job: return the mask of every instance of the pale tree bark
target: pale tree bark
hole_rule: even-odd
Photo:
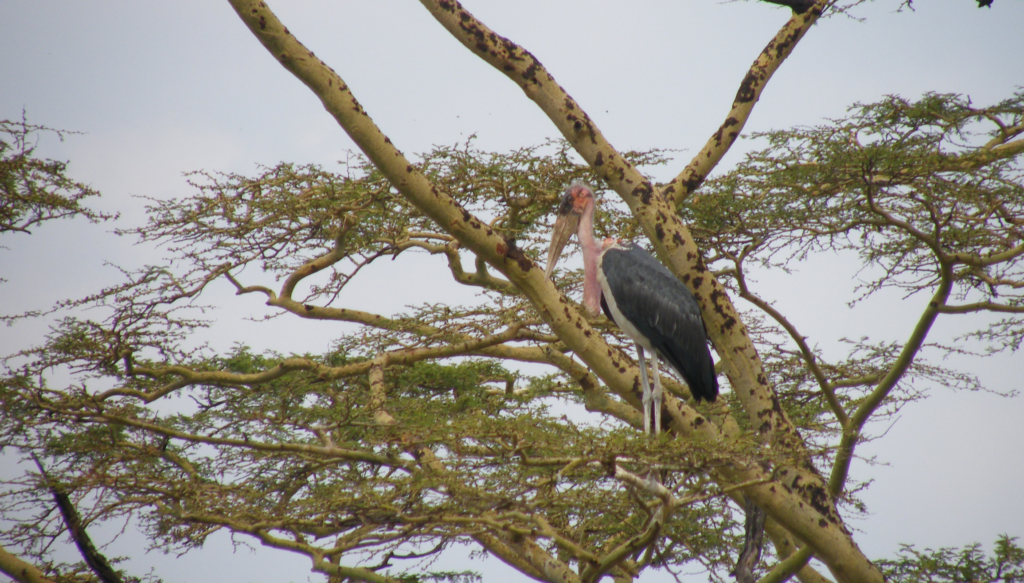
[[[723,286],[707,270],[689,232],[675,211],[675,201],[660,195],[656,188],[607,143],[594,123],[531,54],[490,30],[455,2],[423,2],[430,11],[457,39],[512,79],[535,101],[590,165],[608,182],[627,204],[653,244],[659,257],[690,287],[699,301],[714,344],[725,365],[725,370],[753,426],[775,446],[804,455],[804,445],[774,393],[752,342]],[[485,262],[499,271],[528,297],[554,332],[614,392],[637,408],[638,371],[608,346],[526,255],[461,206],[458,201],[429,182],[375,125],[340,76],[294,38],[262,1],[229,0],[243,21],[271,54],[319,97],[325,108],[403,196]],[[840,581],[882,581],[881,573],[864,556],[846,530],[822,478],[808,461],[776,470],[777,480],[748,488],[746,492],[780,524],[809,546]],[[673,431],[720,440],[721,431],[689,406],[669,399]],[[716,477],[725,484],[770,480],[765,471],[757,466],[723,468]],[[789,51],[820,14],[818,7],[788,22],[782,34]],[[788,51],[769,51],[779,63]],[[539,567],[546,560],[529,562]],[[544,571],[545,579],[556,574]],[[533,549],[515,549],[530,554]]]
[[[5,548],[0,547],[0,572],[4,573],[20,583],[55,583],[45,576],[42,571],[33,565],[8,552]]]

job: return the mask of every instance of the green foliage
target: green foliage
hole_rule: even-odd
[[[463,571],[459,572],[435,572],[413,575],[404,575],[397,578],[404,583],[448,582],[453,583],[474,583],[483,581],[483,578],[477,573],[470,571]]]
[[[452,544],[533,544],[579,570],[653,532],[654,542],[626,552],[612,572],[631,576],[649,568],[700,564],[718,577],[730,570],[740,531],[728,493],[713,478],[722,467],[814,466],[827,473],[844,430],[835,410],[851,411],[869,398],[902,355],[903,344],[856,339],[845,358],[827,361],[747,285],[749,266],[789,269],[812,252],[851,251],[863,260],[864,295],[891,286],[909,293],[931,293],[948,278],[963,311],[1000,311],[1007,319],[974,335],[995,350],[1020,343],[1024,201],[1017,133],[1024,94],[985,110],[954,96],[931,95],[916,103],[896,98],[854,108],[850,117],[826,125],[764,134],[766,147],[702,189],[683,210],[712,270],[758,309],[744,318],[785,411],[801,433],[812,459],[761,446],[734,396],[725,390],[722,408],[700,410],[726,436],[715,444],[668,434],[647,440],[636,432],[637,416],[570,355],[525,296],[413,207],[364,159],[353,155],[336,173],[315,165],[281,164],[252,176],[201,171],[192,175],[195,196],[152,202],[148,225],[122,232],[165,246],[168,261],[125,274],[127,281],[59,307],[92,309],[58,321],[45,343],[9,357],[0,389],[0,442],[12,451],[37,455],[79,501],[87,524],[134,517],[159,548],[188,551],[219,530],[252,536],[261,543],[402,580],[475,580],[476,574],[432,572],[429,561]],[[467,143],[426,153],[417,165],[423,173],[527,256],[542,258],[555,203],[566,184],[596,178],[557,141],[508,153],[484,152]],[[284,315],[337,323],[339,339],[327,354],[255,353],[242,342],[222,355],[190,342],[210,318],[201,302],[212,282],[227,279],[244,299],[254,294]],[[481,292],[475,305],[419,305],[389,316],[343,308],[341,292],[375,260],[401,257],[444,260],[455,284],[474,286]],[[3,540],[42,560],[61,529],[39,478],[32,472],[7,480],[0,501]],[[898,389],[885,395],[883,416],[937,384],[977,389],[974,377],[928,363],[914,354]],[[622,206],[606,200],[596,224],[599,234],[638,238],[637,226]],[[632,358],[632,342],[602,316],[592,323],[610,343],[609,358]],[[657,526],[667,504],[644,486],[653,467],[677,504],[665,524]],[[580,298],[581,274],[571,271],[555,279],[570,299]],[[663,151],[628,153],[638,167],[666,162]],[[1003,564],[1020,567],[1019,549],[1006,538]],[[666,378],[666,388],[682,400],[689,396],[685,386]],[[931,556],[908,549],[901,568]],[[962,556],[950,551],[937,558],[948,563]],[[847,486],[844,501],[859,505]]]
[[[876,562],[890,580],[900,583],[968,583],[983,582],[1018,583],[1024,580],[1024,550],[1016,542],[1018,538],[1003,534],[997,539],[992,556],[987,556],[978,542],[963,548],[947,548],[918,550],[912,545],[902,545],[897,558],[881,560]]]
[[[748,155],[736,170],[713,181],[685,212],[694,225],[694,236],[708,250],[709,260],[735,282],[749,264],[785,269],[814,251],[853,252],[862,260],[861,298],[885,288],[896,288],[908,296],[935,289],[943,269],[951,270],[954,298],[964,301],[965,309],[1019,312],[1022,308],[1021,222],[1024,217],[1024,171],[1020,159],[1020,139],[1024,98],[1024,91],[992,107],[976,108],[967,99],[953,95],[930,94],[915,103],[895,96],[874,104],[852,106],[850,116],[821,126],[774,131],[753,136],[767,146]],[[1019,318],[1009,317],[993,329],[980,330],[975,335],[996,348],[1018,348],[1024,335]]]
[[[93,189],[68,177],[66,163],[34,157],[37,135],[46,132],[52,133],[61,139],[68,133],[38,125],[28,124],[24,119],[19,122],[0,119],[0,233],[15,232],[29,233],[31,228],[49,220],[82,216],[93,222],[114,219],[117,215],[95,211],[81,205],[82,199],[99,195]]]

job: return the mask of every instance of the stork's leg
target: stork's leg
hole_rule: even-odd
[[[652,392],[650,383],[648,377],[643,347],[637,343],[636,346],[638,355],[643,395],[642,400],[644,411],[644,432],[649,435],[652,434],[651,429],[651,418]],[[656,355],[653,355],[656,363]]]
[[[652,352],[653,379],[654,383],[653,395],[654,429],[653,435],[659,435],[661,430],[661,419],[663,395],[663,388],[660,380],[659,359],[657,352]]]

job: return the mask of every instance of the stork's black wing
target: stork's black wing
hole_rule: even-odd
[[[635,244],[626,249],[611,248],[604,252],[600,267],[618,310],[650,344],[664,361],[668,362],[686,382],[696,400],[714,401],[718,393],[718,386],[706,333],[697,302],[691,292],[667,268]]]

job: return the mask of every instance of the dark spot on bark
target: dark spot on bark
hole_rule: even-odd
[[[819,519],[818,526],[822,528],[826,528],[828,524],[826,520],[823,518],[821,519]]]
[[[538,63],[534,60],[526,69],[522,75],[524,79],[531,82],[535,84],[539,84],[536,78],[536,72],[538,68]]]
[[[286,28],[284,28],[284,34],[289,35],[290,35],[290,33],[288,29]]]
[[[498,255],[503,257],[508,253],[508,249],[504,242],[499,241],[496,246],[496,251]]]
[[[693,269],[699,273],[704,273],[707,271],[707,267],[703,260],[703,258],[699,255],[695,255],[696,260]]]
[[[304,307],[307,312],[310,312],[314,310],[314,306],[308,304],[304,304]]]
[[[659,241],[663,241],[665,234],[662,222],[655,225],[655,232],[656,236]]]
[[[517,262],[519,269],[524,272],[527,272],[534,267],[533,261],[521,250],[515,247],[514,242],[512,242],[512,246],[507,253],[507,257]]]
[[[691,278],[690,274],[688,272],[686,275],[685,273],[681,279],[683,282],[684,283],[688,283]]]
[[[804,30],[803,26],[795,30],[775,47],[775,55],[777,59],[790,48],[789,47],[795,43]]]
[[[575,109],[575,106],[571,98],[567,97],[566,96],[565,103],[565,107],[569,110],[571,111]]]
[[[599,167],[603,165],[603,156],[601,152],[598,152],[595,159],[594,165]]]
[[[691,177],[684,182],[684,184],[687,193],[691,193],[695,191],[703,182],[705,178],[705,175],[698,173],[694,173]]]
[[[649,205],[654,192],[649,182],[644,182],[632,190],[631,194],[638,199],[645,205]]]
[[[829,521],[835,524],[839,524],[838,519],[835,515],[828,494],[822,486],[816,485],[810,485],[804,489],[812,507]]]
[[[703,277],[695,277],[694,279],[693,277],[693,282],[692,287],[695,288],[700,288],[703,283]]]
[[[739,121],[734,117],[729,117],[723,124],[723,128],[728,128],[732,126],[740,124],[739,123]]]
[[[755,97],[758,80],[752,69],[746,75],[741,83],[736,95],[735,100],[736,103],[746,103],[752,101]]]
[[[588,338],[592,336],[592,332],[591,330],[587,330],[585,331],[584,332],[584,336]]]
[[[781,402],[773,392],[772,401],[772,410],[778,415],[783,415],[783,410],[781,406]]]
[[[386,136],[385,135],[384,141],[385,143],[390,144],[392,143],[390,139]]]
[[[735,326],[737,322],[732,316],[727,316],[723,322],[722,327],[723,331],[728,331],[732,330]]]
[[[698,417],[694,422],[694,427],[698,427],[704,424],[705,420],[701,417]]]
[[[264,16],[260,16],[259,21],[259,26],[261,30],[265,30],[266,26],[266,20]]]
[[[709,296],[711,302],[716,313],[719,313],[720,315],[724,315],[724,311],[723,307],[720,302],[724,298],[724,294],[718,289],[714,289]]]

